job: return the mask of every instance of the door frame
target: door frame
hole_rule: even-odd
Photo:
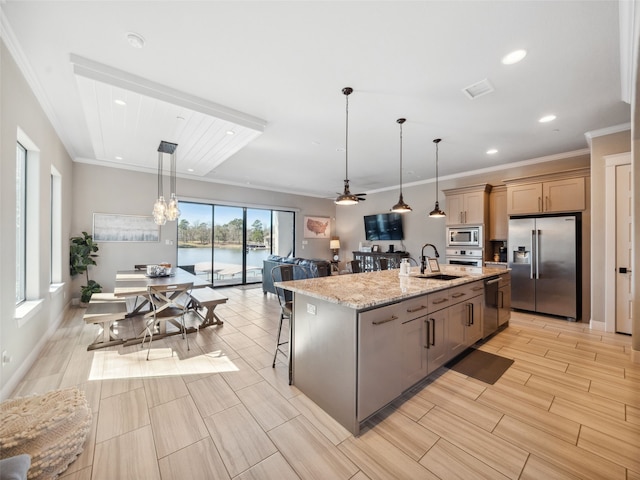
[[[605,215],[605,331],[610,332],[616,332],[616,232],[616,215]],[[605,212],[611,209],[615,210],[616,202],[616,167],[628,164],[631,164],[631,152],[617,154],[604,156],[605,164]]]

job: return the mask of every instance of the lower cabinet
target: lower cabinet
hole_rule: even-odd
[[[403,313],[400,303],[359,313],[358,385],[357,416],[360,422],[399,396],[403,392],[402,379],[398,372],[402,371],[401,340],[401,320]]]

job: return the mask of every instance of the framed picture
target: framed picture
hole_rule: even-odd
[[[440,272],[440,268],[439,265],[437,258],[428,258],[428,263],[429,271],[433,273]]]
[[[329,217],[305,216],[304,219],[304,238],[314,238],[329,239],[331,230],[330,219]]]
[[[160,242],[160,227],[154,221],[152,216],[143,216],[94,213],[93,218],[93,238],[95,241],[108,242]]]
[[[378,253],[379,251],[380,253],[380,249],[379,245],[373,245],[372,248],[372,252]]]

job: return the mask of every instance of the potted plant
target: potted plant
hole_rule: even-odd
[[[96,265],[94,258],[98,256],[96,253],[100,247],[93,240],[92,235],[87,234],[87,232],[82,232],[82,236],[72,237],[70,247],[70,274],[73,276],[84,273],[86,276],[86,285],[81,286],[81,296],[80,301],[85,304],[89,302],[93,293],[97,293],[101,292],[101,285],[93,280],[90,280],[88,273],[90,265]]]

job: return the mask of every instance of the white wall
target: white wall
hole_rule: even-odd
[[[0,283],[0,349],[13,359],[10,363],[2,365],[0,380],[0,398],[6,398],[32,363],[49,334],[62,320],[66,306],[69,302],[69,274],[67,266],[72,197],[71,191],[72,163],[45,114],[19,70],[4,42],[0,40],[0,126],[0,156],[2,160],[0,168],[0,264],[3,268]],[[15,182],[16,144],[19,127],[40,150],[38,174],[36,179],[39,198],[31,235],[36,231],[38,247],[35,261],[39,268],[28,273],[33,283],[28,292],[28,300],[42,300],[37,312],[21,327],[15,317],[15,309],[16,195]],[[55,295],[50,293],[50,268],[51,258],[49,248],[50,228],[50,175],[52,166],[60,173],[62,184],[62,240],[61,253],[63,260],[62,281],[66,283]]]

